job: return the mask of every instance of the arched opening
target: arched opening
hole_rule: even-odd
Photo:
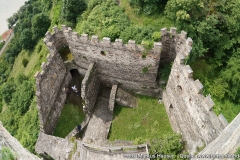
[[[64,62],[72,61],[73,57],[73,56],[70,50],[69,46],[62,46],[64,47],[60,48],[59,52],[61,57],[62,58]]]
[[[171,103],[169,107],[171,109],[173,109],[173,107]]]

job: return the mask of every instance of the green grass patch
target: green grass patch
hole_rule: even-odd
[[[23,74],[29,77],[33,77],[33,76],[36,72],[41,70],[41,68],[40,67],[42,62],[46,61],[46,57],[49,52],[47,48],[42,40],[40,40],[33,50],[30,51],[26,50],[22,50],[19,54],[15,60],[13,68],[10,74],[9,78],[13,77],[16,78],[19,74]],[[25,68],[22,62],[23,60],[23,59],[28,59],[28,63]]]
[[[61,114],[56,128],[54,132],[54,136],[56,136],[64,138],[79,124],[85,119],[85,115],[82,110],[79,106],[68,103],[64,106],[64,107]]]
[[[170,123],[163,104],[159,104],[157,100],[157,99],[146,96],[142,96],[140,95],[137,97],[138,105],[136,108],[125,108],[121,106],[116,106],[114,112],[114,119],[112,122],[112,124],[109,136],[109,140],[113,141],[113,140],[117,139],[124,140],[135,140],[135,139],[140,137],[143,139],[149,139],[148,134],[150,130],[157,130],[158,133],[161,134],[173,133]]]
[[[164,27],[169,28],[174,26],[174,22],[167,18],[163,13],[149,16],[144,15],[140,15],[136,14],[136,9],[132,8],[129,3],[129,0],[120,0],[120,7],[124,8],[125,10],[125,14],[127,14],[130,19],[132,24],[140,26],[148,26],[153,28],[157,30],[159,30]]]

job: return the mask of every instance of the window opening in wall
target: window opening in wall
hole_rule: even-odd
[[[169,107],[171,109],[173,109],[173,107],[171,103]]]
[[[182,87],[179,85],[178,84],[177,89],[178,91],[182,91]]]
[[[72,61],[73,57],[73,56],[69,48],[69,46],[63,46],[59,51],[60,55],[64,62]]]
[[[103,55],[106,56],[106,52],[102,51],[100,52],[102,56]]]

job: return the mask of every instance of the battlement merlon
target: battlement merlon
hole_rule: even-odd
[[[133,53],[141,52],[141,54],[144,50],[144,46],[140,45],[136,45],[134,40],[129,40],[127,44],[123,44],[122,40],[120,39],[116,39],[115,42],[111,42],[111,39],[108,37],[104,37],[101,42],[98,38],[98,36],[93,35],[91,39],[90,40],[88,34],[81,34],[81,36],[79,36],[77,32],[73,32],[71,28],[66,26],[67,25],[62,25],[62,30],[60,30],[56,27],[57,26],[53,27],[54,32],[52,35],[49,31],[46,33],[46,37],[44,39],[45,44],[50,46],[49,47],[51,48],[53,44],[54,46],[55,40],[53,36],[61,31],[66,39],[70,41],[78,42],[91,45],[93,46],[95,45],[104,48],[108,47],[111,48],[117,48],[123,50],[133,51]],[[160,60],[160,55],[162,47],[161,42],[155,42],[153,47],[146,56],[147,57],[158,59]],[[176,33],[176,28],[172,28],[171,32]],[[52,42],[52,44],[49,44],[49,42]]]

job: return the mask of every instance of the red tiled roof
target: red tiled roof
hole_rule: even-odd
[[[12,33],[12,29],[9,29],[9,30],[3,33],[2,36],[2,40],[6,41],[11,34]]]

